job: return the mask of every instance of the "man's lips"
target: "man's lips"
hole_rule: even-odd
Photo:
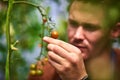
[[[75,46],[81,50],[81,52],[83,52],[88,48],[85,46],[81,45],[77,46],[79,45],[73,45]]]

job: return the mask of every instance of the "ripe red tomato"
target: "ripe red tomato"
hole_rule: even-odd
[[[54,30],[54,31],[51,32],[51,37],[55,39],[57,39],[59,35],[58,36],[58,32]]]

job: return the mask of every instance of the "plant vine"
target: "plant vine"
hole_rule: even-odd
[[[41,41],[40,39],[42,47],[41,48],[40,54],[37,59],[40,60],[42,58],[42,54],[45,58],[46,56],[46,54],[42,52],[46,49],[46,44],[44,44],[42,39],[45,35],[45,30],[47,27],[48,35],[49,36],[51,31],[55,28],[55,24],[53,23],[52,22],[50,18],[49,18],[45,12],[46,12],[44,8],[41,6],[30,2],[24,1],[20,1],[8,0],[8,6],[6,20],[6,32],[7,46],[7,51],[8,49],[7,54],[6,62],[5,73],[5,78],[6,80],[10,80],[10,63],[11,59],[10,61],[12,53],[12,52],[18,50],[16,47],[16,43],[17,44],[20,42],[17,40],[12,44],[11,44],[10,29],[10,22],[11,16],[10,18],[11,14],[11,10],[13,9],[13,5],[16,4],[24,4],[32,6],[38,9],[40,13],[42,16],[42,21],[44,22],[42,22],[44,26],[41,27],[41,31],[40,35],[41,39],[40,37]],[[45,26],[46,24],[47,26],[48,27]]]

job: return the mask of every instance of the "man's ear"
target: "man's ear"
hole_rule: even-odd
[[[111,34],[112,38],[116,38],[120,36],[120,22],[118,22],[114,27],[111,32]]]

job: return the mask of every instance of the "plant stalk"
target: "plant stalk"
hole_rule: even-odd
[[[10,56],[12,51],[11,50],[11,45],[10,32],[10,20],[11,12],[13,4],[13,0],[8,0],[8,7],[6,19],[6,32],[7,46],[7,51],[8,49],[7,53],[6,64],[5,71],[6,69],[5,74],[5,78],[6,80],[10,80]]]

